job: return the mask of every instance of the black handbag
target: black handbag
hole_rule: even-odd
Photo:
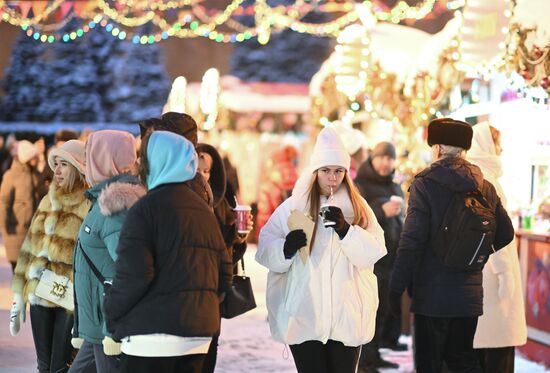
[[[240,275],[233,275],[233,283],[231,289],[227,292],[224,300],[220,306],[220,311],[221,317],[228,319],[238,316],[256,308],[256,305],[251,283],[250,277],[246,276],[245,273],[244,260],[241,260],[241,265],[244,272]]]

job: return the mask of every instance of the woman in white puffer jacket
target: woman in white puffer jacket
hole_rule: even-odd
[[[483,286],[484,294],[483,315],[479,317],[478,323],[474,339],[474,347],[479,352],[481,366],[485,372],[513,373],[515,353],[514,346],[525,345],[527,336],[525,313],[516,239],[509,244],[491,256],[483,270]],[[500,132],[486,122],[473,126],[473,133],[472,145],[466,156],[469,161],[480,167],[485,179],[493,184],[505,208],[506,208],[506,198],[498,180],[502,174],[501,162],[499,157],[501,152],[500,143]]]
[[[358,192],[349,177],[350,159],[337,133],[331,128],[324,128],[318,136],[309,166],[299,178],[290,198],[278,207],[260,233],[256,260],[269,269],[267,289],[267,303],[269,324],[273,338],[290,346],[298,372],[327,372],[355,373],[361,345],[371,340],[374,334],[378,295],[376,278],[373,272],[373,264],[386,254],[383,231],[379,225],[372,210]],[[303,229],[289,229],[288,220],[294,209],[312,218],[315,228],[312,234],[313,238],[310,243]],[[324,214],[323,218],[319,219],[320,206],[327,203],[331,205]]]

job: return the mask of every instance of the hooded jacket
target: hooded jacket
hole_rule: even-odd
[[[231,287],[231,263],[226,250],[214,215],[206,203],[184,183],[195,176],[198,161],[196,152],[189,141],[178,135],[163,131],[156,131],[150,136],[147,153],[150,168],[147,180],[149,191],[129,212],[121,233],[117,252],[116,273],[112,286],[108,289],[104,305],[107,318],[107,326],[115,339],[121,339],[127,336],[144,335],[159,333],[182,337],[206,337],[215,335],[220,328],[219,295]]]
[[[91,209],[81,225],[74,257],[75,319],[73,332],[74,336],[79,337],[90,343],[100,344],[107,333],[104,326],[105,318],[103,311],[104,286],[99,282],[82,253],[83,249],[106,280],[112,280],[115,274],[115,262],[117,258],[117,247],[121,228],[129,209],[145,192],[137,177],[126,174],[120,174],[104,181],[87,190],[86,196],[92,203]]]
[[[495,348],[511,346],[519,346],[526,343],[527,334],[524,304],[516,239],[496,253],[491,255],[483,270],[483,284],[484,296],[483,315],[479,318],[476,333],[474,339],[474,348]],[[467,159],[479,167],[483,173],[485,179],[493,184],[501,200],[504,207],[506,207],[506,199],[499,182],[502,171],[500,159],[497,155],[488,122],[483,122],[473,127],[472,147],[467,154]]]
[[[435,162],[417,175],[410,188],[409,204],[392,274],[390,288],[393,292],[402,293],[408,286],[412,299],[411,312],[433,317],[474,317],[483,314],[482,271],[462,271],[445,266],[433,252],[431,241],[435,233],[439,228],[447,208],[455,192],[465,192],[479,189],[490,204],[495,207],[497,226],[494,242],[495,251],[501,249],[513,239],[514,231],[510,220],[492,184],[485,180],[479,168],[461,158],[445,158]]]
[[[232,187],[226,179],[225,165],[217,150],[209,144],[199,143],[196,149],[198,153],[206,153],[210,155],[212,159],[212,165],[210,171],[210,177],[209,184],[212,190],[213,195],[214,213],[218,221],[226,246],[230,251],[233,264],[235,264],[242,259],[246,250],[247,246],[246,242],[238,242],[237,235],[235,214],[233,210],[236,206],[236,197]]]
[[[387,176],[382,176],[377,173],[372,165],[372,158],[368,158],[359,168],[355,182],[362,195],[373,210],[379,223],[384,231],[385,242],[388,254],[375,264],[378,267],[382,266],[388,270],[393,266],[401,232],[403,225],[403,214],[391,217],[386,217],[382,205],[390,200],[391,195],[405,197],[399,185],[393,182],[394,172]]]

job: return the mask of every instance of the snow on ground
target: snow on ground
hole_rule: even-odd
[[[251,245],[245,256],[247,273],[251,277],[258,307],[246,314],[230,320],[223,319],[216,373],[288,373],[295,372],[294,364],[289,349],[285,349],[284,345],[271,339],[266,319],[265,296],[267,270],[254,261],[255,246]],[[22,327],[19,335],[15,337],[9,336],[9,311],[11,304],[12,294],[10,289],[11,269],[5,258],[4,248],[0,244],[0,373],[27,373],[36,372],[35,356],[29,319]],[[411,349],[406,352],[395,352],[388,350],[381,351],[385,358],[401,365],[399,370],[380,370],[384,373],[413,372],[413,363]],[[529,361],[516,354],[516,373],[546,373],[550,372],[542,366]],[[412,342],[410,337],[402,336],[400,341],[410,346]]]

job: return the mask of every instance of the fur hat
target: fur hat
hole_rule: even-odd
[[[374,148],[372,152],[371,157],[372,158],[379,156],[388,156],[393,159],[395,160],[396,158],[396,151],[394,145],[388,142],[379,142]]]
[[[17,147],[17,156],[20,162],[24,164],[28,162],[37,156],[38,156],[38,150],[36,146],[32,143],[26,140],[22,140],[18,142]]]
[[[314,171],[322,167],[329,166],[340,166],[344,168],[349,172],[350,166],[350,157],[338,133],[333,128],[325,127],[319,134],[316,141],[311,158],[309,167]]]
[[[450,118],[441,118],[433,120],[429,123],[427,140],[429,147],[438,144],[453,146],[461,148],[466,150],[470,149],[473,135],[472,127],[467,123]]]
[[[69,140],[59,147],[53,149],[49,152],[48,159],[48,164],[51,169],[55,171],[54,161],[55,157],[59,157],[67,161],[77,169],[79,173],[84,174],[85,172],[85,143],[81,141],[77,140]]]

